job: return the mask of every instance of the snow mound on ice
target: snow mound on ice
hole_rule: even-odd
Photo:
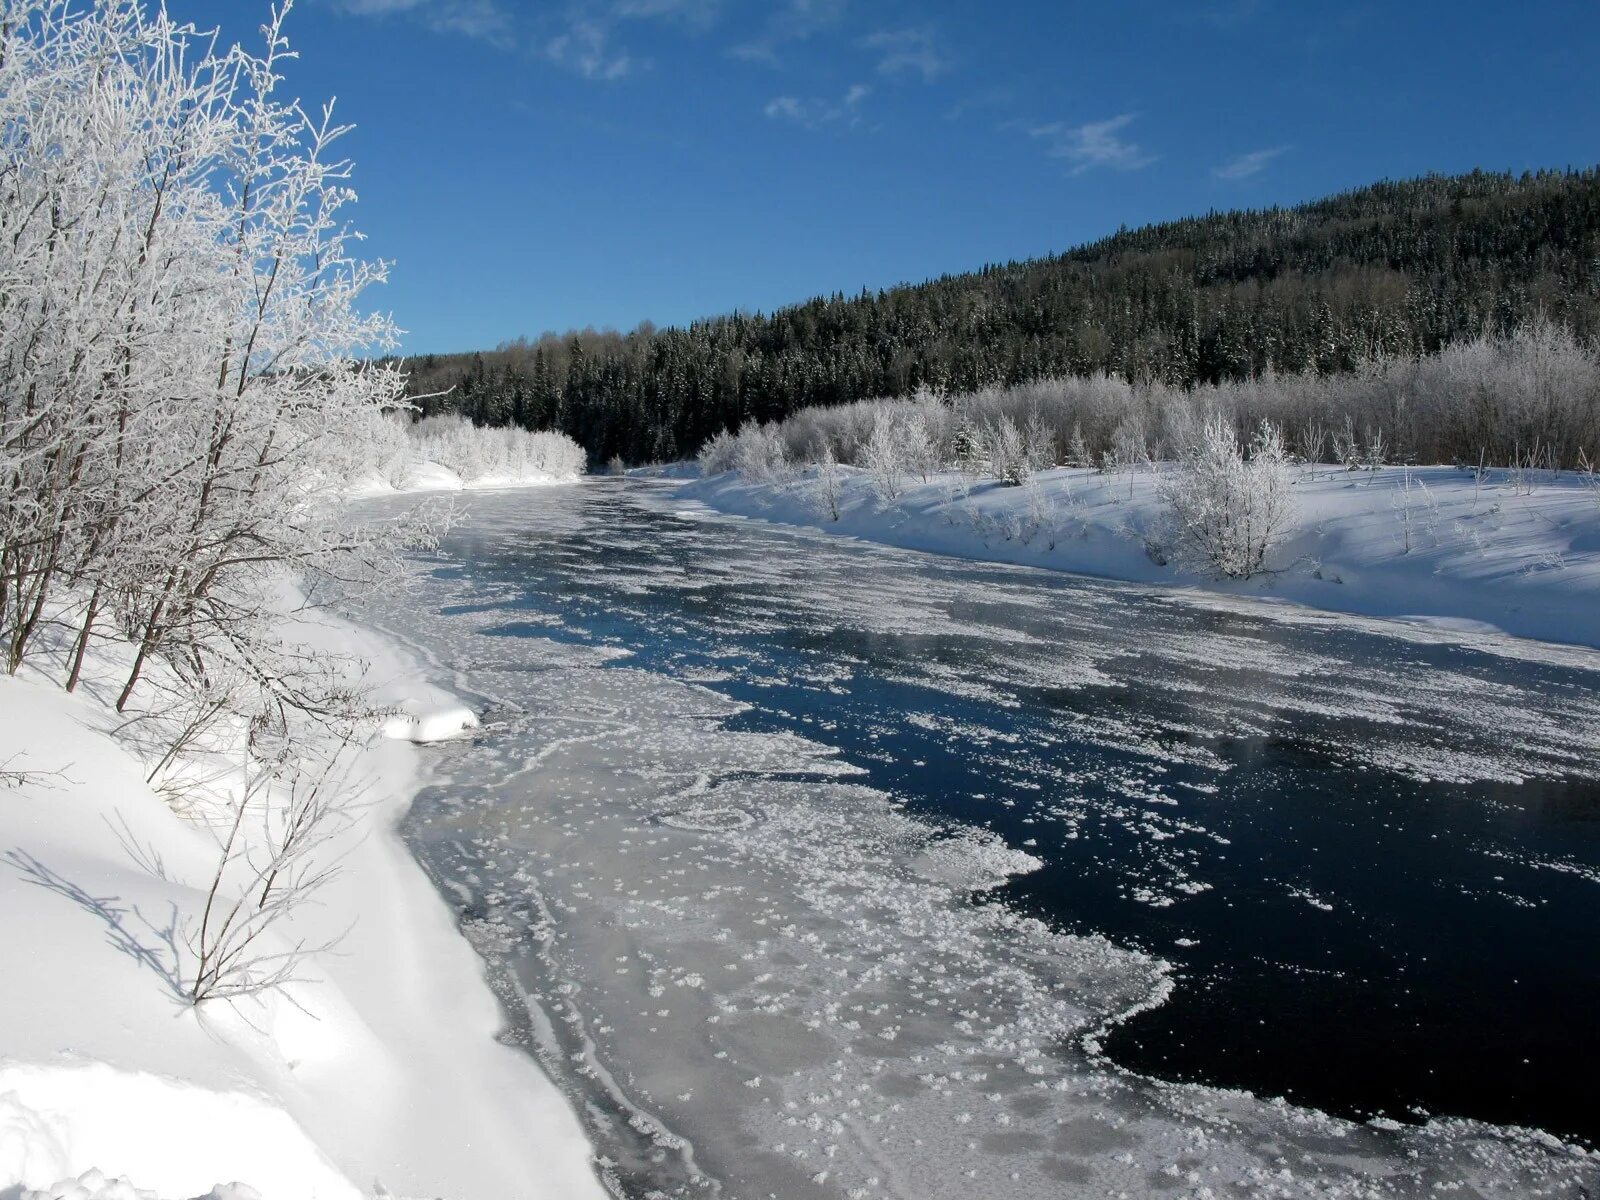
[[[999,836],[980,830],[967,830],[933,842],[912,861],[913,868],[926,878],[961,890],[982,891],[1001,886],[1013,877],[1028,874],[1041,868],[1044,861],[1026,852],[1011,848]]]
[[[389,717],[384,723],[383,732],[386,737],[418,744],[432,743],[462,738],[478,728],[479,720],[475,713],[465,706],[454,705],[419,713],[399,712]]]

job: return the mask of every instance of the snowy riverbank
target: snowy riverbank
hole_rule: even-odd
[[[1292,535],[1269,556],[1270,573],[1245,582],[1211,580],[1180,572],[1146,547],[1161,540],[1162,509],[1153,473],[1061,468],[1037,474],[1031,487],[1005,487],[986,481],[969,485],[955,473],[911,482],[892,503],[881,501],[867,472],[839,467],[837,520],[825,500],[814,467],[786,482],[751,482],[732,472],[684,484],[678,493],[719,511],[804,526],[908,549],[1062,570],[1134,582],[1164,583],[1301,604],[1320,609],[1506,633],[1527,638],[1600,646],[1600,495],[1570,472],[1558,478],[1491,472],[1484,480],[1450,466],[1351,472],[1323,465],[1294,469],[1298,515]]]
[[[181,916],[196,913],[217,858],[217,838],[198,821],[182,819],[145,780],[151,769],[108,701],[121,646],[109,646],[77,695],[65,694],[49,665],[0,679],[0,728],[7,730],[7,770],[33,773],[0,794],[0,954],[12,983],[0,995],[0,1196],[131,1196],[99,1181],[121,1177],[161,1200],[217,1194],[240,1200],[330,1200],[368,1196],[479,1198],[600,1196],[586,1141],[564,1098],[527,1056],[494,1040],[504,1021],[477,958],[396,830],[426,768],[416,742],[460,735],[476,718],[426,683],[393,645],[341,621],[298,621],[292,636],[366,659],[376,700],[399,713],[358,757],[343,784],[362,806],[341,850],[343,871],[295,921],[292,936],[314,942],[345,932],[337,950],[305,965],[305,981],[266,997],[192,1008],[180,998]],[[93,1171],[81,1192],[54,1186]],[[250,1187],[211,1190],[234,1179]]]
[[[374,475],[358,481],[345,493],[352,499],[367,499],[379,497],[447,492],[550,486],[574,482],[576,475],[557,476],[541,472],[522,475],[492,475],[467,479],[451,468],[430,462],[410,468],[397,484]]]

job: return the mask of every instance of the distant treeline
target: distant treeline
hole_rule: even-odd
[[[481,424],[560,429],[584,445],[596,462],[618,455],[632,463],[689,456],[718,430],[867,398],[910,396],[921,388],[958,393],[1101,372],[1131,381],[1190,387],[1275,373],[1338,372],[1381,358],[1430,354],[1459,339],[1506,333],[1542,314],[1592,341],[1600,331],[1600,169],[1520,175],[1484,173],[1383,183],[1294,208],[1216,213],[1120,233],[1064,254],[852,297],[821,298],[767,315],[733,314],[679,328],[551,334],[478,353],[430,355],[406,361],[412,395],[450,391],[421,403],[426,412],[456,411]]]

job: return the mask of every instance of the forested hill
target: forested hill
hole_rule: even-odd
[[[548,335],[483,352],[411,359],[413,395],[454,389],[448,397],[423,401],[428,412],[450,407],[484,423],[559,428],[584,444],[597,462],[618,454],[631,462],[684,457],[724,426],[781,417],[803,406],[909,394],[922,385],[959,391],[1059,374],[1109,373],[1188,384],[1262,372],[1345,369],[1376,355],[1429,352],[1458,337],[1511,328],[1542,310],[1590,337],[1600,333],[1600,169],[1518,176],[1484,173],[1379,184],[1294,208],[1225,212],[1124,231],[1068,253],[851,297],[838,294],[764,315],[733,314],[678,328]]]

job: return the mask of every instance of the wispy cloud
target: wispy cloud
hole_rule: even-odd
[[[931,82],[948,70],[950,65],[939,49],[933,31],[924,27],[910,29],[878,31],[861,40],[860,46],[879,55],[877,69],[879,74],[889,76],[911,74],[920,75],[925,82]]]
[[[592,81],[610,81],[625,78],[650,61],[635,54],[625,43],[624,27],[635,22],[672,22],[699,31],[715,26],[728,0],[574,0],[564,9],[524,7],[515,0],[332,0],[340,11],[370,17],[406,16],[436,30],[460,33],[530,52]]]
[[[1212,168],[1211,173],[1216,179],[1230,181],[1244,180],[1255,176],[1262,172],[1269,163],[1289,150],[1290,146],[1279,146],[1241,154],[1224,163]]]
[[[782,0],[769,19],[763,32],[754,39],[734,45],[729,52],[735,57],[749,61],[763,62],[776,66],[780,61],[780,51],[786,44],[805,41],[818,34],[839,24],[844,18],[848,0]]]
[[[584,78],[599,81],[611,81],[623,78],[632,72],[636,64],[627,50],[612,45],[612,24],[601,18],[573,14],[563,32],[545,41],[542,47],[543,55],[551,61],[572,70]]]
[[[402,15],[417,19],[432,29],[498,42],[510,42],[513,34],[513,24],[509,12],[496,0],[336,0],[336,8],[357,15],[382,17]]]
[[[1003,110],[1012,105],[1016,99],[1015,90],[1007,85],[985,90],[962,98],[945,110],[943,116],[946,121],[961,120],[970,114]]]
[[[1122,133],[1136,118],[1137,114],[1127,113],[1101,121],[1075,125],[1058,122],[1029,129],[1030,137],[1046,142],[1050,156],[1066,160],[1071,166],[1071,174],[1078,175],[1100,168],[1128,171],[1141,169],[1157,161],[1159,156],[1147,153],[1139,144],[1123,138]]]
[[[823,125],[843,122],[853,126],[861,121],[861,106],[872,90],[864,84],[856,84],[849,88],[842,98],[836,101],[820,99],[803,99],[790,95],[776,97],[765,106],[764,113],[769,119],[790,121],[812,130]]]
[[[614,14],[620,19],[666,19],[679,21],[697,27],[705,28],[715,24],[721,15],[724,7],[723,0],[618,0],[613,9]]]

